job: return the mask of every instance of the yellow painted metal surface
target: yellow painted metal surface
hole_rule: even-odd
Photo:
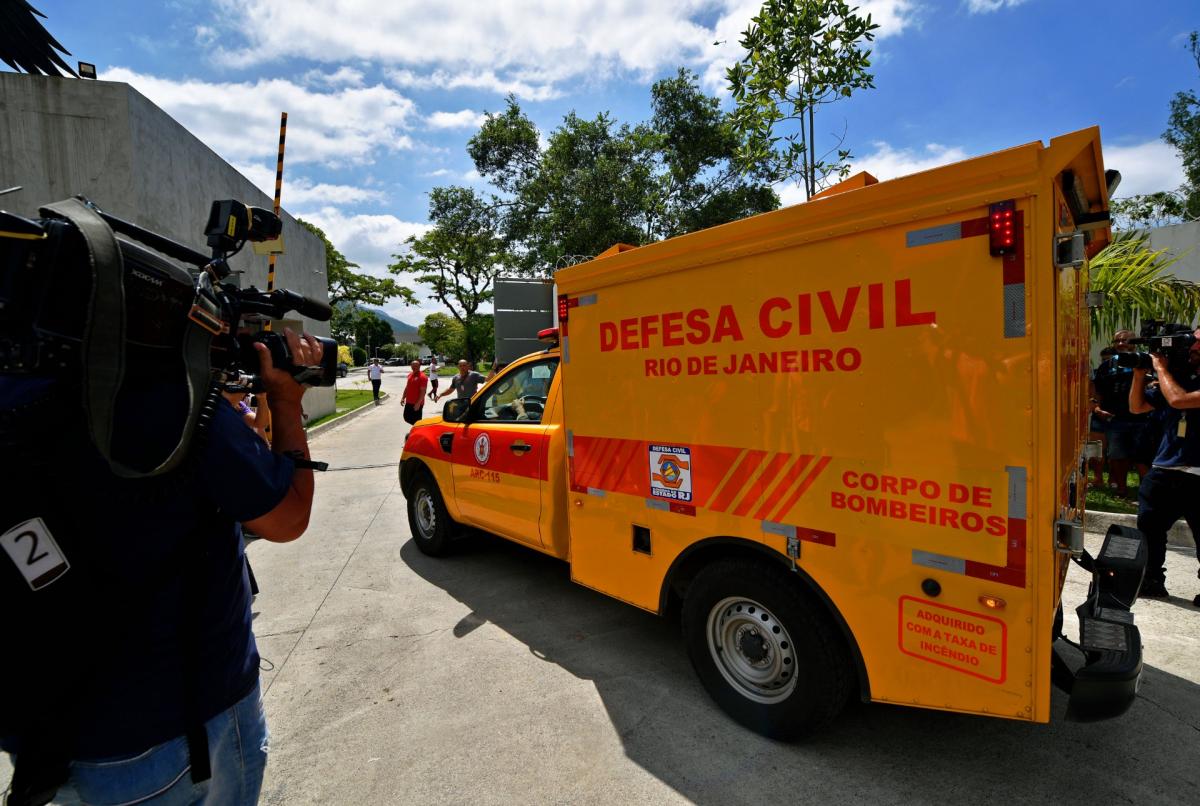
[[[559,271],[558,292],[570,300],[563,351],[564,417],[573,445],[570,504],[571,564],[575,580],[649,610],[658,609],[664,577],[680,552],[705,539],[733,536],[784,552],[794,535],[801,566],[832,599],[860,644],[875,700],[1044,721],[1049,715],[1049,635],[1065,566],[1054,548],[1054,521],[1066,512],[1067,485],[1082,446],[1081,392],[1086,376],[1085,272],[1055,269],[1055,234],[1074,228],[1057,222],[1056,183],[1067,166],[1084,176],[1096,209],[1106,208],[1097,133],[1093,130],[886,182]],[[1014,200],[1020,253],[1008,260],[989,254],[989,204]],[[656,465],[674,458],[683,484],[682,488],[654,481]],[[650,528],[653,553],[631,550],[632,527]],[[930,578],[942,588],[936,598],[921,589]],[[980,596],[1003,600],[1003,609],[985,608]]]

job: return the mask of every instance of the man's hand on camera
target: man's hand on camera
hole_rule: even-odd
[[[1168,364],[1167,359],[1164,355],[1157,353],[1150,353],[1151,361],[1156,372],[1156,373],[1161,374],[1167,371]]]
[[[260,375],[265,391],[272,402],[281,401],[299,402],[304,392],[304,386],[296,382],[290,374],[274,367],[269,350],[265,344],[255,342],[254,347],[258,353],[260,364]],[[307,334],[297,334],[293,331],[285,328],[284,333],[293,364],[300,367],[320,365],[324,347],[319,340]]]

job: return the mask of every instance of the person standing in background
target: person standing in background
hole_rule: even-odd
[[[404,420],[411,425],[423,418],[423,408],[428,380],[427,376],[421,372],[421,363],[417,360],[413,360],[410,365],[411,371],[407,381],[403,395],[404,407]]]
[[[436,355],[431,355],[428,373],[430,391],[428,396],[430,400],[436,401],[439,383],[438,374],[438,363]]]
[[[381,378],[383,373],[383,369],[377,358],[372,360],[368,368],[368,377],[372,385],[373,396],[375,405],[380,405],[380,398]]]

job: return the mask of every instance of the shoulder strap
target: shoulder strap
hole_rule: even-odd
[[[93,209],[76,197],[40,208],[41,214],[66,219],[77,227],[86,244],[92,275],[92,288],[82,342],[83,377],[83,400],[91,439],[114,473],[122,478],[139,478],[166,473],[176,468],[186,454],[210,385],[210,355],[212,331],[189,319],[184,333],[181,357],[185,364],[189,398],[189,413],[175,447],[161,464],[147,472],[135,470],[117,461],[112,454],[113,419],[117,396],[124,381],[126,312],[124,290],[124,266],[118,242],[111,229]]]

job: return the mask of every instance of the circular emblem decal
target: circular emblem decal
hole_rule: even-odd
[[[490,456],[490,437],[485,433],[478,435],[474,443],[474,454],[477,461],[480,465],[486,465]]]

